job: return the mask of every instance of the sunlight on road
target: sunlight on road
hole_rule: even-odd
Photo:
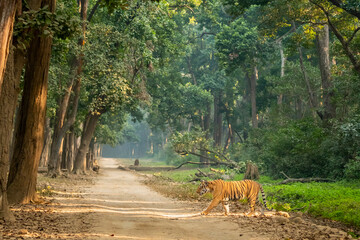
[[[89,201],[94,202],[92,201],[104,202],[117,203],[121,203],[128,204],[126,203],[133,204],[157,204],[166,203],[168,202],[156,201],[141,201],[135,200],[137,201],[125,200],[114,200],[106,199],[88,198],[79,198],[71,197],[73,198],[63,197],[57,197],[53,199],[62,200],[74,200]]]
[[[92,206],[92,207],[80,204],[81,205],[73,204],[62,204],[62,207],[58,208],[56,206],[48,212],[59,213],[95,213],[93,212],[100,213],[110,213],[122,215],[132,215],[143,216],[163,218],[180,218],[200,216],[200,213],[193,214],[185,213],[187,212],[182,212],[178,214],[173,214],[169,215],[168,211],[172,211],[185,210],[183,209],[150,209],[154,211],[148,211],[143,208],[138,208],[124,209],[105,207],[107,206],[96,205]],[[32,212],[43,211],[41,210],[33,209],[25,210],[15,209],[12,211],[25,211]]]
[[[140,237],[125,235],[120,235],[111,233],[107,234],[93,233],[80,233],[62,234],[56,233],[58,234],[50,234],[45,237],[53,239],[53,238],[62,239],[105,239],[109,238],[114,239],[122,239],[147,240],[151,239],[153,238]],[[20,238],[18,239],[27,239],[40,238],[39,234],[38,234],[34,232],[29,232],[26,234],[22,234]]]

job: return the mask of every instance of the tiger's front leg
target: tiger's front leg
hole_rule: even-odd
[[[202,212],[201,211],[201,215],[208,215],[208,214],[212,209],[218,205],[220,201],[216,199],[213,199],[209,206],[208,205],[207,209]]]
[[[229,213],[229,205],[228,201],[224,200],[226,201],[222,201],[223,209],[224,207],[225,213],[223,214],[228,215]]]

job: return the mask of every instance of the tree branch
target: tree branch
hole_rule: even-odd
[[[215,159],[207,157],[208,156],[204,156],[200,154],[193,152],[183,151],[185,152],[178,152],[179,154],[184,155],[189,154],[200,157],[207,159],[216,163],[221,163],[221,162]],[[224,162],[225,165],[228,163]]]
[[[287,179],[286,179],[276,185],[278,185],[287,184],[297,182],[305,183],[310,182],[335,182],[335,180],[324,178],[289,178]]]
[[[196,164],[200,165],[201,164],[205,164],[202,162],[196,162],[189,161],[185,162],[179,165],[179,166],[172,169],[167,170],[170,171],[178,169],[184,165],[187,164]],[[212,165],[219,165],[217,163],[215,164],[209,164]]]
[[[194,12],[194,10],[190,7],[188,5],[184,4],[185,5],[175,5],[169,6],[169,8],[173,8],[173,10],[177,10],[177,8],[188,8],[193,14]]]
[[[329,0],[327,1],[338,7],[342,9],[348,13],[356,17],[360,20],[360,11],[359,11],[352,9],[351,9],[344,7],[343,2],[344,1],[336,0]]]
[[[214,35],[214,36],[217,34],[210,32],[204,32],[198,37],[196,38],[201,38],[205,35]]]
[[[87,19],[88,22],[91,22],[93,16],[98,8],[100,3],[102,0],[97,0],[97,1],[94,6],[90,12],[90,13]]]
[[[296,29],[295,25],[292,25],[289,31],[284,34],[274,41],[274,42],[278,44],[280,42],[286,37],[290,34],[296,31]]]
[[[355,29],[352,35],[348,40],[347,42],[348,44],[352,41],[356,34],[360,29],[360,27],[356,28],[358,29]]]
[[[313,0],[310,0],[311,4],[312,3],[323,11],[328,21],[329,26],[342,45],[346,55],[348,56],[356,71],[360,74],[360,63],[355,56],[355,55],[349,47],[349,41],[346,41],[344,38],[332,22],[329,15],[329,11],[328,13],[325,8],[319,4],[314,2]],[[355,33],[359,31],[359,29],[356,29],[355,32],[351,38],[350,37],[351,41]]]

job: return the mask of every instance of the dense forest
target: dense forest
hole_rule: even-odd
[[[37,168],[46,166],[49,176],[57,177],[65,169],[74,174],[82,174],[91,169],[104,143],[114,146],[127,142],[130,156],[156,156],[172,164],[180,164],[188,161],[204,165],[219,165],[243,171],[247,162],[255,163],[263,173],[275,178],[281,177],[281,171],[292,177],[326,177],[334,179],[360,179],[360,173],[360,3],[356,0],[238,0],[140,1],[112,0],[1,0],[0,6],[0,152],[1,218],[11,219],[8,203],[25,203],[36,200]]]

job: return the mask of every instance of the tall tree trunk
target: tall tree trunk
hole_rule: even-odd
[[[14,71],[14,55],[13,51],[9,54],[8,61],[6,71],[4,75],[3,87],[0,91],[0,157],[0,219],[3,219],[7,221],[14,220],[14,218],[8,207],[7,196],[7,179],[8,175],[11,140],[12,131],[14,123],[14,118],[17,101],[18,94],[20,90],[19,84],[20,82],[15,80]]]
[[[232,126],[229,120],[228,121],[228,133],[227,137],[225,141],[225,146],[224,144],[223,152],[225,152],[234,141],[233,131]]]
[[[84,126],[80,146],[76,155],[74,166],[73,173],[78,174],[85,173],[86,171],[86,154],[89,148],[89,145],[92,138],[94,134],[96,126],[101,114],[95,114],[91,112],[89,112],[87,116],[86,124]]]
[[[220,108],[221,108],[222,96],[222,91],[215,93],[214,98],[214,131],[213,135],[214,143],[215,146],[221,146],[222,132],[222,114]]]
[[[203,119],[203,131],[207,132],[206,133],[206,138],[208,139],[210,137],[209,134],[211,119],[211,106],[209,102],[207,105],[207,110],[205,115]],[[204,157],[200,157],[200,162],[204,165],[208,165],[209,163],[209,159]],[[201,151],[201,155],[204,156],[208,155],[207,154],[207,152],[205,151]]]
[[[81,80],[80,76],[82,72],[83,62],[83,53],[80,53],[77,59],[73,60],[70,73],[71,79],[68,85],[65,93],[61,101],[57,114],[55,124],[53,139],[51,147],[50,162],[49,160],[48,170],[49,174],[53,174],[53,172],[60,175],[60,168],[55,166],[59,166],[60,157],[59,155],[62,142],[66,133],[69,129],[75,122],[80,94]],[[79,0],[80,6],[80,18],[82,21],[82,36],[78,42],[80,49],[84,47],[85,42],[86,22],[87,18],[88,4],[89,0]],[[74,90],[75,96],[73,99],[72,110],[71,116],[65,121],[66,115],[70,111],[69,106],[70,98],[72,89]],[[73,78],[72,76],[75,70],[75,75]]]
[[[322,82],[322,93],[324,110],[322,119],[326,122],[330,119],[335,117],[336,111],[334,104],[332,102],[332,98],[334,95],[332,88],[332,83],[330,67],[329,44],[329,29],[328,25],[324,25],[324,28],[318,31],[317,38],[317,46],[319,57],[319,64]]]
[[[11,44],[11,41],[13,33],[13,28],[16,10],[21,8],[21,1],[17,0],[1,0],[0,3],[0,91],[1,93],[6,66],[8,56]]]
[[[256,103],[256,85],[258,78],[258,71],[256,66],[254,66],[253,69],[250,80],[250,91],[251,105],[251,109],[252,127],[254,128],[258,128],[257,110]]]
[[[3,87],[0,91],[0,167],[0,219],[4,219],[5,221],[14,220],[12,213],[8,210],[7,187],[9,164],[12,154],[12,150],[14,135],[13,129],[14,129],[15,114],[18,100],[18,95],[20,91],[20,79],[25,60],[23,52],[17,49],[13,48],[8,57],[6,70],[3,79]]]
[[[310,107],[312,108],[316,108],[317,106],[317,102],[311,86],[306,70],[304,65],[303,58],[302,50],[300,46],[298,47],[299,55],[300,65],[304,80],[308,91],[310,103]]]
[[[94,138],[92,138],[89,145],[89,148],[87,156],[87,170],[92,170],[94,165],[94,147],[95,141],[94,143]]]
[[[73,168],[74,159],[75,153],[75,145],[76,137],[73,131],[73,129],[69,134],[68,132],[69,142],[69,152],[67,156],[67,169],[69,173],[72,172]]]
[[[300,98],[296,98],[294,102],[295,102],[295,118],[297,119],[301,119],[303,116],[302,102]]]
[[[283,78],[285,75],[285,68],[286,58],[284,52],[283,45],[282,47],[282,43],[280,40],[279,45],[280,51],[281,63],[281,67],[280,78]],[[277,103],[279,104],[277,105],[281,105],[283,100],[283,95],[281,92],[278,97]]]
[[[97,159],[101,158],[101,151],[102,145],[98,143],[96,143],[95,146],[95,159]],[[143,149],[144,152],[142,153],[145,154],[147,149],[145,146]]]
[[[47,165],[49,157],[50,150],[51,144],[51,134],[52,130],[50,126],[50,118],[46,118],[45,133],[45,137],[43,149],[41,154],[39,166],[42,167],[48,166]]]
[[[48,167],[48,170],[50,174],[53,172],[57,174],[60,174],[59,162],[60,158],[60,152],[63,140],[66,133],[75,122],[80,95],[80,80],[77,80],[74,91],[75,95],[73,99],[72,110],[71,114],[65,122],[66,111],[68,110],[69,101],[64,98],[60,107],[59,113],[57,117],[56,126],[54,130],[53,143],[52,141],[50,159]]]
[[[64,138],[63,149],[62,157],[61,162],[61,169],[67,169],[67,162],[69,151],[70,150],[69,147],[69,136],[67,133]]]
[[[24,89],[23,96],[20,108],[19,119],[20,124],[19,128],[16,132],[13,156],[10,167],[8,183],[8,199],[10,203],[27,203],[33,200],[37,200],[36,189],[37,173],[40,157],[44,142],[44,131],[48,81],[48,73],[50,60],[52,40],[52,36],[44,36],[40,30],[35,32],[34,37],[31,41],[27,56],[28,62],[26,68],[24,80]],[[35,0],[27,2],[33,10],[37,10],[41,7],[48,6],[49,11],[55,12],[55,0]]]
[[[204,126],[203,130],[206,131],[210,130],[211,118],[211,103],[208,103],[207,105],[207,109],[206,113],[204,117]],[[206,137],[209,138],[209,132]]]

